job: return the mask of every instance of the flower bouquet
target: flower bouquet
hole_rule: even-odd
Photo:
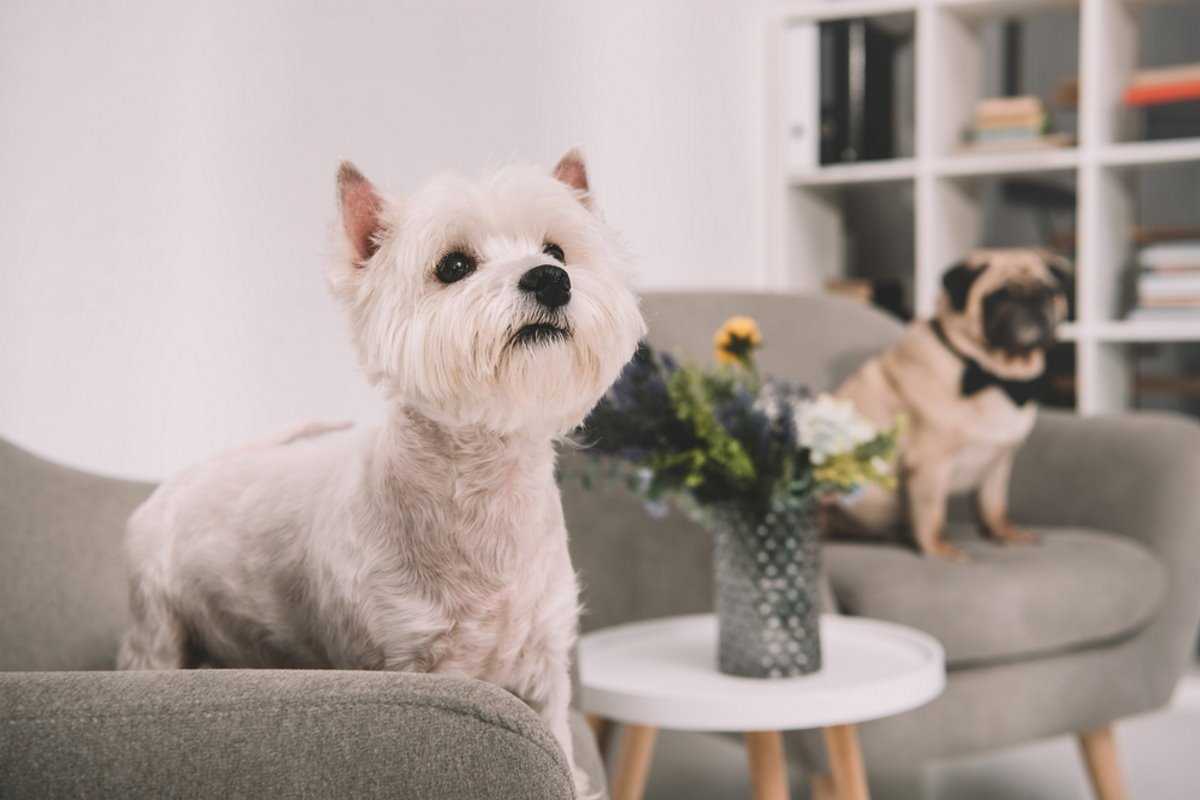
[[[644,345],[583,425],[582,438],[593,454],[613,457],[630,485],[656,514],[665,513],[669,501],[715,534],[715,562],[719,635],[718,660],[722,672],[753,677],[785,677],[820,669],[818,574],[820,545],[817,516],[820,506],[867,483],[892,484],[897,428],[879,432],[848,403],[826,395],[813,398],[804,388],[782,380],[760,377],[754,355],[762,345],[762,335],[753,319],[734,316],[717,331],[714,342],[717,369],[685,365]]]

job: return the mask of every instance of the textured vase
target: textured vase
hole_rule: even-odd
[[[721,672],[745,677],[768,678],[792,677],[820,670],[821,664],[818,579],[820,568],[820,534],[810,514],[800,511],[783,511],[769,514],[759,522],[735,521],[716,526],[714,558],[718,625],[718,667]]]

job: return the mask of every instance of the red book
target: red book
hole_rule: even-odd
[[[1200,80],[1193,80],[1167,84],[1140,86],[1134,86],[1127,89],[1124,95],[1124,103],[1131,106],[1151,106],[1191,100],[1200,100]]]

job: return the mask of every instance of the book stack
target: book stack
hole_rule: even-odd
[[[1145,113],[1144,138],[1151,140],[1200,136],[1200,63],[1166,68],[1141,70],[1135,73],[1124,94],[1124,103]]]
[[[1040,98],[1033,96],[1022,96],[1006,98],[987,98],[977,104],[968,137],[969,143],[966,149],[978,151],[1032,149],[1067,146],[1071,143],[1069,137],[1047,133],[1048,117],[1045,106]]]
[[[1137,295],[1138,305],[1130,315],[1130,319],[1153,320],[1200,319],[1200,240],[1193,239],[1152,245],[1141,250],[1138,255]]]

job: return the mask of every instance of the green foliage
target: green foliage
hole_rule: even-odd
[[[891,483],[896,430],[885,432],[847,452],[813,465],[808,449],[797,440],[798,415],[811,406],[805,389],[782,381],[760,378],[746,359],[712,371],[680,364],[643,347],[586,422],[581,436],[593,454],[615,456],[607,464],[616,464],[627,487],[652,502],[671,497],[696,517],[734,516],[754,522],[775,510],[811,510],[817,497],[848,492],[864,482]]]

